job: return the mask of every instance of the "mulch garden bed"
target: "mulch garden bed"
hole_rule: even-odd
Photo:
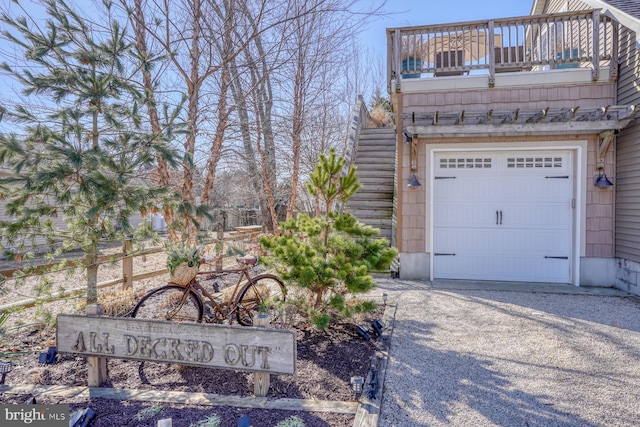
[[[355,321],[333,323],[326,331],[317,331],[304,322],[291,326],[297,337],[296,375],[271,375],[271,383],[267,397],[272,399],[283,398],[337,401],[351,401],[353,397],[350,381],[352,376],[366,377],[376,350],[376,341],[366,341],[356,334],[355,325],[382,318],[384,307],[380,305],[377,310]],[[353,425],[355,415],[334,413],[242,408],[223,406],[208,406],[126,401],[97,398],[85,399],[80,397],[66,398],[38,394],[35,398],[37,404],[69,404],[72,411],[89,407],[97,414],[92,426],[156,426],[158,420],[171,418],[174,426],[205,426],[204,421],[218,415],[222,427],[236,427],[239,416],[248,415],[255,427],[271,427],[296,415],[307,427],[325,426],[340,427]],[[253,396],[253,374],[212,368],[200,368],[166,364],[108,359],[109,382],[103,387],[123,389],[184,391],[239,396]],[[39,355],[55,343],[55,330],[22,332],[18,335],[1,337],[0,357],[7,360],[7,354],[12,354],[13,369],[6,377],[6,385],[31,385],[87,386],[86,358],[67,354],[58,354],[55,363],[39,364]],[[25,403],[34,396],[1,393],[0,403]]]

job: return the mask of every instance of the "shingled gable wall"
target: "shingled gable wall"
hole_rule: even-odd
[[[599,107],[615,104],[616,83],[606,80],[592,83],[575,85],[567,84],[525,87],[520,86],[482,89],[426,91],[402,94],[402,113],[423,112],[489,111],[514,111],[519,108],[531,110],[548,108]],[[426,144],[451,143],[531,145],[550,143],[557,141],[587,141],[586,202],[583,246],[580,251],[582,257],[598,259],[614,257],[614,209],[613,192],[594,188],[592,182],[596,159],[597,135],[558,135],[548,136],[450,138],[420,138],[418,146],[418,176],[426,180],[427,171],[424,165],[427,153]],[[426,227],[427,211],[427,195],[425,191],[416,191],[402,185],[402,211],[401,215],[402,233],[398,236],[402,253],[424,253],[429,237]],[[401,183],[409,180],[409,147],[402,151],[402,166]],[[606,158],[606,170],[613,170],[614,149],[609,149]]]
[[[413,112],[422,112],[438,110],[443,111],[487,111],[491,109],[498,111],[506,111],[520,109],[535,109],[573,107],[598,107],[615,104],[615,83],[607,81],[602,81],[591,84],[539,86],[465,90],[453,90],[433,91],[418,93],[403,93],[403,109],[404,113]]]

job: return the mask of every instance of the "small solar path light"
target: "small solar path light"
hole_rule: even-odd
[[[372,323],[372,327],[374,331],[377,336],[381,336],[384,328],[386,327],[385,323],[381,320],[374,320]]]
[[[350,381],[354,395],[354,400],[358,400],[359,396],[362,394],[364,382],[364,378],[360,376],[352,376],[350,380]]]
[[[359,335],[364,339],[368,341],[371,337],[371,333],[370,335],[371,330],[368,325],[364,324],[363,324],[356,326],[356,331],[358,335]]]
[[[40,353],[39,359],[39,363],[44,364],[49,364],[54,363],[56,358],[57,352],[57,347],[55,346],[50,346],[48,349],[47,353]]]
[[[249,417],[246,415],[244,415],[240,417],[237,422],[237,427],[252,427],[251,421]]]
[[[7,362],[3,361],[0,361],[0,372],[1,376],[0,381],[0,385],[1,385],[5,384],[5,380],[6,376],[12,369],[12,362],[8,361]]]

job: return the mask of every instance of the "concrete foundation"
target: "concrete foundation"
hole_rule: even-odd
[[[580,262],[580,287],[615,288],[640,296],[640,262],[611,258],[582,258]],[[399,279],[430,281],[430,258],[428,253],[399,253]]]
[[[640,263],[633,261],[621,259],[616,260],[615,287],[617,288],[636,295],[640,295]]]
[[[616,259],[612,258],[581,258],[580,263],[580,286],[597,287],[615,287],[616,267]]]
[[[399,256],[400,262],[399,277],[400,279],[415,280],[430,280],[430,261],[428,253],[400,253]]]

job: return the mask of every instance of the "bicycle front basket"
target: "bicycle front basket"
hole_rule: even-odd
[[[176,284],[182,285],[186,285],[196,276],[199,271],[199,266],[197,265],[190,268],[187,263],[183,262],[177,266],[174,272],[171,276],[169,281]]]

